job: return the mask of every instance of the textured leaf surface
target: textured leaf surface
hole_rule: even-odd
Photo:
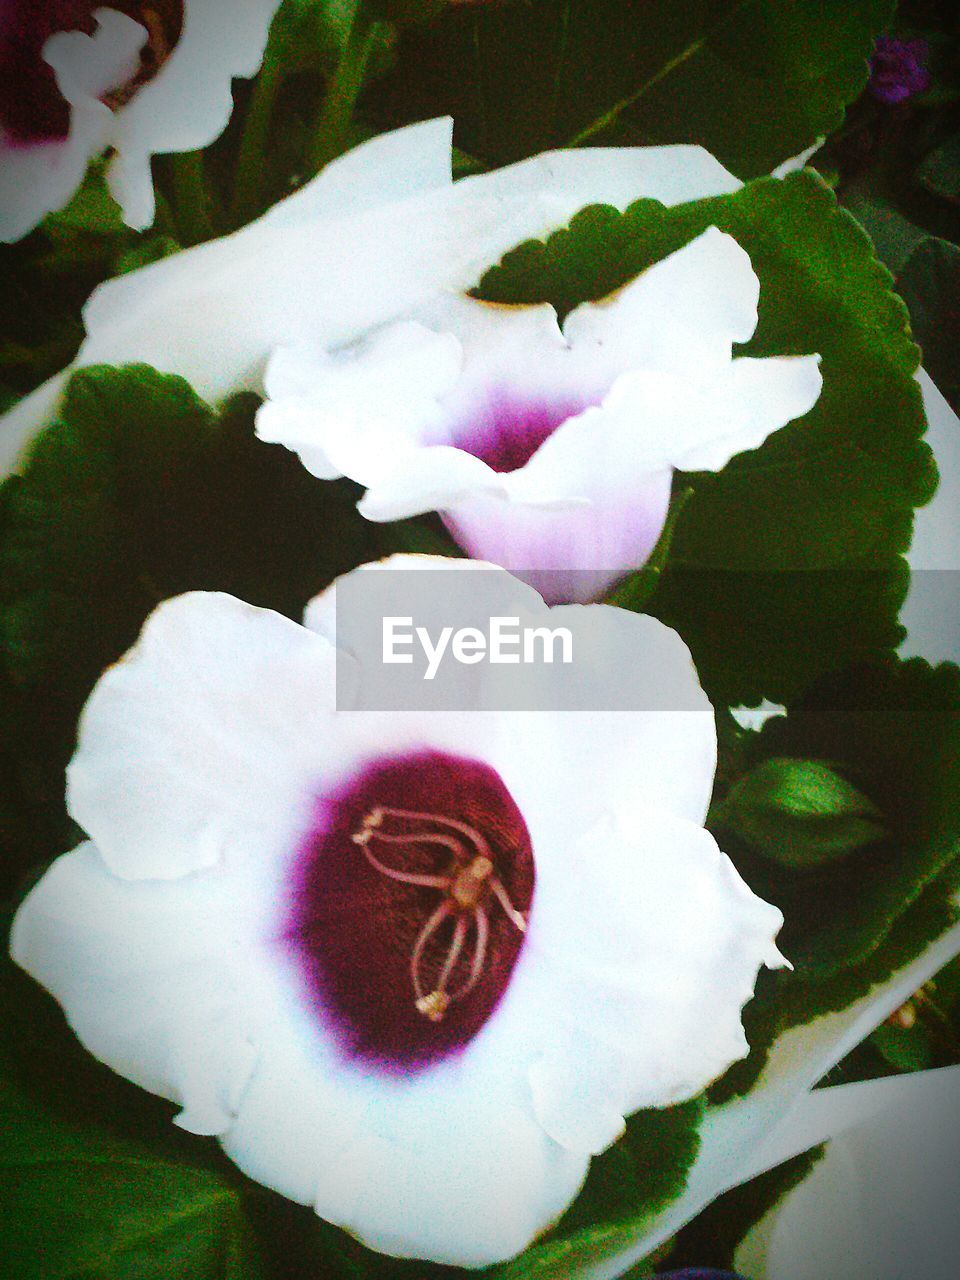
[[[922,240],[912,252],[898,276],[898,288],[909,308],[913,329],[922,348],[925,367],[955,412],[960,413],[960,371],[957,354],[960,349],[960,247],[946,240],[931,236]]]

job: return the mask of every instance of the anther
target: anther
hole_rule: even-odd
[[[433,1022],[441,1022],[450,1003],[450,997],[440,990],[435,990],[427,996],[416,999],[416,1008],[419,1013]]]

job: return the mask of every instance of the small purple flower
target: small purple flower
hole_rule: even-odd
[[[875,98],[888,105],[898,104],[922,92],[928,87],[930,79],[927,63],[929,49],[926,40],[921,38],[905,40],[890,36],[878,36],[871,64],[870,91]]]

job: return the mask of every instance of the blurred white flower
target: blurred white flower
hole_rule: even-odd
[[[110,150],[107,180],[128,224],[140,230],[154,219],[154,196],[150,166],[153,154],[195,150],[212,142],[225,128],[232,110],[231,78],[253,76],[261,63],[271,20],[281,0],[238,0],[228,5],[219,0],[120,0],[104,6],[91,0],[56,0],[39,6],[35,0],[8,0],[0,29],[0,241],[20,239],[48,214],[63,207],[81,183],[90,160]]]
[[[608,678],[678,691],[691,709],[608,712],[373,712],[336,709],[335,666],[342,663],[362,688],[362,664],[332,644],[329,596],[313,602],[304,627],[224,595],[196,593],[160,605],[133,650],[101,679],[86,708],[68,780],[68,807],[91,840],[58,860],[20,908],[12,932],[13,957],[60,1001],[76,1034],[97,1057],[138,1084],[178,1103],[184,1128],[216,1136],[244,1171],[386,1252],[478,1267],[515,1254],[552,1223],[576,1195],[592,1157],[618,1138],[628,1113],[690,1099],[748,1050],[740,1019],[760,967],[782,963],[774,942],[782,915],[752,894],[702,825],[712,788],[716,746],[713,717],[682,641],[654,619],[595,605],[595,624],[616,656]],[[477,617],[515,611],[550,616],[533,591],[497,570],[477,577]],[[439,561],[449,572],[465,572],[470,563]]]

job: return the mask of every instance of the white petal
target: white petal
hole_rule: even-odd
[[[542,1124],[558,1141],[595,1152],[610,1142],[615,1112],[621,1119],[639,1108],[669,1105],[694,1096],[749,1050],[739,1018],[762,965],[782,963],[773,940],[783,920],[779,910],[753,896],[709,834],[697,825],[639,805],[622,807],[617,818],[597,825],[564,860],[538,856],[537,895],[529,932],[530,962],[545,985],[541,996],[566,1033],[545,1048],[533,1071],[534,1099]]]
[[[450,163],[453,122],[449,116],[407,125],[373,139],[371,144],[358,146],[328,164],[298,191],[278,203],[260,219],[260,225],[287,226],[310,223],[316,219],[351,215],[430,191],[440,191],[452,182]]]
[[[713,711],[700,685],[688,648],[676,633],[653,618],[608,606],[558,606],[528,618],[533,624],[569,628],[573,634],[575,661],[571,666],[491,667],[485,688],[488,707],[518,705],[510,700],[509,672],[528,690],[534,705],[555,706],[560,711],[513,712],[503,717],[510,724],[495,763],[524,813],[550,843],[566,843],[572,831],[584,832],[625,807],[655,807],[700,825],[710,804],[716,763],[717,742]],[[577,710],[566,710],[576,696]]]
[[[572,352],[561,330],[555,309],[550,305],[505,305],[480,301],[464,294],[448,295],[424,308],[418,317],[433,330],[455,334],[464,352],[460,377],[443,400],[452,424],[456,443],[464,445],[464,428],[481,429],[497,393],[509,393],[522,403],[588,401],[606,390],[605,374],[595,360],[584,359]]]
[[[197,1133],[219,1133],[229,1127],[256,1058],[247,1030],[243,991],[229,956],[243,932],[236,903],[222,877],[210,876],[172,883],[129,884],[110,875],[93,844],[86,844],[58,859],[20,906],[11,933],[11,956],[61,1003],[76,1034],[91,1053],[123,1076],[185,1108],[179,1123]]]
[[[756,328],[759,285],[748,255],[732,237],[712,226],[689,244],[643,272],[608,299],[579,306],[564,321],[563,333],[574,349],[590,348],[612,377],[637,367],[654,368],[698,379],[722,369],[731,357],[732,343],[748,341]]]
[[[225,1150],[249,1175],[294,1199],[313,1204],[321,1216],[343,1227],[371,1247],[394,1255],[424,1258],[454,1265],[483,1266],[516,1254],[556,1219],[574,1196],[586,1172],[587,1158],[561,1149],[544,1132],[533,1113],[523,1077],[514,1057],[480,1035],[458,1059],[406,1080],[367,1075],[331,1059],[317,1039],[291,1033],[289,1024],[271,1037],[245,1093],[236,1123],[224,1140]]]
[[[322,199],[310,197],[310,217],[300,220],[306,197],[298,194],[293,220],[277,212],[233,235],[172,257],[99,287],[84,312],[88,338],[75,364],[145,362],[186,377],[202,395],[215,400],[236,389],[260,386],[267,355],[279,345],[304,341],[335,347],[448,291],[471,287],[490,264],[523,239],[550,232],[591,201],[623,206],[644,195],[672,204],[735,190],[740,183],[699,147],[678,146],[661,148],[589,149],[549,154],[384,206],[369,205],[346,217],[340,193],[331,197],[336,216],[321,220]],[[3,420],[0,472],[12,468],[26,441],[46,421],[62,390],[55,380],[21,403]],[[389,173],[395,174],[396,137],[388,133],[363,145],[349,162],[368,174],[385,154]],[[431,145],[439,135],[436,123],[412,127],[430,131]],[[411,146],[421,135],[404,129]]]
[[[907,558],[912,571],[909,591],[901,612],[901,621],[908,631],[899,652],[905,657],[920,655],[935,663],[947,660],[960,663],[960,575],[956,571],[960,566],[960,420],[924,370],[920,369],[917,375],[928,420],[927,442],[933,450],[939,473],[939,484],[933,500],[915,512],[913,540]]]
[[[824,145],[826,138],[821,135],[811,144],[799,153],[785,160],[772,171],[771,177],[782,179],[804,168],[811,157]]]
[[[756,448],[773,432],[807,413],[818,400],[822,387],[819,355],[753,359],[745,357],[735,359],[711,386],[704,387],[704,396],[708,409],[698,421],[686,418],[672,443],[671,456],[675,466],[686,471],[721,470],[733,456],[743,451]]]
[[[182,32],[174,49],[152,80],[143,86],[117,113],[112,142],[116,153],[107,172],[111,189],[130,225],[141,230],[153,222],[155,201],[149,164],[154,154],[198,150],[219,136],[230,119],[233,104],[232,78],[254,76],[260,65],[273,15],[280,0],[242,0],[226,10],[221,0],[185,0]]]
[[[467,453],[449,446],[434,446],[418,450],[409,449],[404,456],[395,459],[395,466],[381,478],[376,479],[358,504],[358,511],[368,519],[380,522],[397,520],[425,512],[451,508],[466,498],[486,494],[496,495],[493,500],[503,504],[503,480],[487,464]],[[367,455],[372,463],[372,453]]]
[[[821,1090],[808,1101],[829,1102],[842,1111],[843,1136],[835,1137],[811,1175],[766,1219],[766,1280],[818,1280],[824,1276],[844,1276],[844,1280],[896,1280],[905,1275],[926,1276],[949,1275],[955,1268],[960,1242],[960,1223],[956,1211],[956,1154],[960,1140],[960,1067],[953,1066]],[[753,1232],[737,1250],[742,1269],[748,1274],[759,1274],[746,1260],[754,1251]]]
[[[442,620],[453,627],[474,626],[486,631],[492,616],[516,616],[524,625],[568,628],[574,636],[575,664],[485,665],[474,712],[425,716],[422,731],[433,737],[445,721],[451,725],[447,749],[470,756],[478,751],[498,770],[520,807],[548,842],[566,842],[572,830],[585,831],[625,805],[655,806],[700,825],[712,798],[717,746],[714,712],[698,680],[690,651],[677,633],[654,618],[605,605],[546,607],[535,591],[492,563],[422,555],[396,555],[345,574],[307,605],[305,625],[349,653],[363,654],[367,617],[359,618],[358,638],[354,639],[355,601],[369,574],[437,572],[451,580],[441,585],[432,582],[423,590],[442,598]],[[390,712],[390,725],[418,718]],[[346,607],[337,608],[344,585],[350,593]],[[555,710],[522,711],[510,709],[531,705]]]
[[[701,146],[682,144],[644,148],[596,147],[547,152],[486,175],[463,180],[467,182],[487,182],[502,194],[536,199],[544,196],[551,206],[555,226],[561,226],[589,203],[604,203],[623,209],[639,198],[654,198],[668,207],[688,201],[731,193],[743,184]]]
[[[454,385],[462,365],[462,347],[454,335],[437,333],[409,320],[384,328],[350,349],[332,355],[319,348],[281,348],[271,358],[264,381],[269,400],[259,414],[257,428],[260,439],[282,443],[306,456],[325,460],[321,477],[346,474],[369,487],[401,463],[412,447],[445,438],[440,400]]]
[[[329,640],[333,645],[350,644],[345,629],[338,629],[337,606],[338,585],[357,574],[368,574],[372,572],[469,572],[484,571],[501,572],[497,566],[474,559],[466,560],[436,555],[397,553],[377,561],[364,564],[339,577],[307,604],[303,620],[304,626]],[[515,599],[514,589],[517,584],[511,584],[511,600]]]
[[[586,1172],[587,1158],[561,1150],[543,1131],[532,1112],[523,1073],[501,1048],[476,1049],[410,1080],[389,1079],[344,1063],[299,995],[291,964],[274,942],[276,924],[261,907],[258,880],[218,868],[172,882],[130,882],[112,877],[90,844],[58,860],[19,909],[12,936],[13,957],[61,1002],[76,1033],[95,1056],[136,1083],[183,1106],[178,1123],[196,1132],[217,1133],[229,1155],[251,1176],[305,1204],[383,1251],[469,1266],[486,1265],[518,1252],[553,1221],[573,1198]]]
[[[500,563],[537,588],[548,601],[588,601],[598,597],[620,578],[646,561],[660,537],[668,510],[672,481],[669,454],[678,421],[685,414],[696,418],[697,398],[672,375],[645,372],[630,376],[633,390],[625,404],[618,384],[600,407],[590,408],[559,426],[521,469],[502,477],[507,501],[475,495],[447,502],[442,515],[454,536],[470,555]]]
[[[101,96],[129,79],[139,66],[139,56],[146,34],[143,27],[118,11],[100,10],[97,15],[97,29],[92,37],[80,32],[61,33],[50,38],[45,48],[46,59],[56,71],[58,86],[72,108],[68,137],[64,140],[22,145],[0,136],[0,241],[15,242],[35,226],[42,218],[66,205],[83,179],[89,161],[106,146],[112,126],[112,111],[99,100]]]
[[[672,477],[667,469],[635,480],[618,466],[598,500],[561,501],[556,490],[543,490],[550,497],[527,501],[477,495],[459,499],[443,511],[444,520],[457,542],[472,556],[483,557],[502,565],[536,588],[548,602],[575,601],[585,603],[600,598],[620,577],[645,562],[661,534],[669,504]]]
[[[136,646],[100,680],[81,717],[77,751],[69,767],[67,794],[70,813],[95,841],[109,869],[126,878],[173,878],[218,863],[243,826],[275,823],[283,831],[294,831],[319,773],[332,767],[329,720],[335,703],[335,655],[329,643],[280,616],[217,594],[194,593],[165,602],[151,615]]]

